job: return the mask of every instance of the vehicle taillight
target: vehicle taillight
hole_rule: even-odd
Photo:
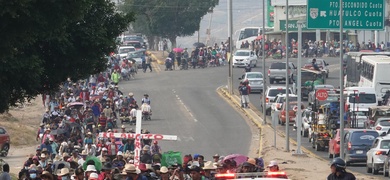
[[[268,70],[268,76],[270,76],[270,70]]]
[[[269,101],[269,98],[266,98],[266,103],[270,102]]]
[[[375,129],[377,130],[381,130],[383,128],[379,126],[378,125]]]
[[[352,146],[351,142],[348,142],[348,150],[351,150]]]
[[[376,150],[375,155],[385,155],[386,153],[386,151],[377,151]]]
[[[267,177],[272,178],[287,178],[287,176],[285,172],[268,172],[267,175]]]
[[[224,174],[215,174],[215,178],[219,178],[228,179],[235,178],[235,174],[231,173],[228,173]]]

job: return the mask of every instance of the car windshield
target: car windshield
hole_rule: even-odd
[[[381,126],[390,126],[390,119],[381,119],[379,123]]]
[[[390,140],[382,140],[380,144],[380,149],[390,149]]]
[[[141,44],[138,42],[128,42],[130,43],[126,43],[126,45],[132,46],[136,48],[141,48]]]
[[[360,132],[356,132],[352,133],[351,142],[352,145],[371,145],[375,139],[375,138],[379,136],[377,132],[375,131],[358,131]]]
[[[247,76],[248,79],[261,78],[263,78],[263,75],[259,73],[248,73]]]
[[[356,97],[352,94],[353,95],[349,95],[349,103],[376,103],[376,98],[375,94],[360,94],[358,95],[360,96]]]
[[[128,47],[130,48],[120,48],[118,53],[121,54],[127,53],[135,50],[136,49],[132,48]]]
[[[272,65],[271,63],[270,69],[286,69],[286,63],[273,63]]]
[[[279,94],[285,94],[286,92],[286,90],[282,88],[277,88],[279,89],[270,89],[268,95],[269,96],[275,96]],[[289,90],[289,93],[291,93],[291,90]]]
[[[297,97],[293,97],[289,96],[289,102],[293,102],[298,100],[298,98]],[[284,103],[286,99],[286,97],[282,97],[284,98],[280,98],[280,103]]]
[[[235,54],[235,56],[248,56],[251,54],[249,52],[245,51],[237,51]]]
[[[136,51],[138,52],[133,52],[129,54],[129,57],[132,58],[141,58],[142,54],[143,56],[143,51]]]

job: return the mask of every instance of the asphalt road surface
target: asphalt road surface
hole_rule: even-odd
[[[334,86],[335,87],[339,87],[340,81],[340,70],[339,66],[340,58],[331,58],[323,57],[329,65],[330,72],[329,74],[329,78],[326,79],[326,83]],[[306,148],[315,154],[327,160],[331,161],[327,151],[316,151],[313,149],[311,144],[307,138],[302,137],[302,146]],[[366,168],[365,163],[360,163],[358,164],[353,164],[347,167],[347,169],[366,174]],[[250,95],[250,100],[253,105],[260,111],[260,103],[261,93],[254,93]],[[243,74],[243,68],[233,68],[233,78],[235,87],[238,87],[239,82],[238,78]],[[285,59],[275,59],[267,58],[265,64],[267,74],[268,69],[272,62],[285,62]],[[297,140],[297,132],[293,130],[293,126],[290,124],[289,132],[289,136],[295,140]],[[262,62],[261,57],[258,62],[257,67],[252,69],[252,73],[254,71],[262,72]],[[285,126],[277,125],[277,130],[285,132]],[[297,66],[297,58],[291,58],[289,62],[293,62]],[[281,82],[280,84],[274,84],[271,86],[285,86],[285,82]],[[375,178],[383,178],[380,171],[380,175],[375,175]],[[267,122],[272,122],[270,116],[267,116]],[[267,86],[271,85],[267,79]],[[307,102],[302,101],[306,104],[304,105],[307,106]],[[305,61],[310,58],[305,58]]]
[[[212,156],[217,153],[224,155],[236,153],[244,154],[248,154],[252,137],[250,128],[239,113],[232,108],[228,103],[215,92],[218,87],[226,84],[226,75],[224,67],[189,70],[164,71],[162,66],[163,71],[157,72],[153,71],[144,73],[139,70],[135,80],[120,82],[120,88],[126,96],[130,92],[134,92],[136,100],[140,103],[144,93],[148,93],[151,99],[152,120],[142,122],[142,128],[150,131],[151,133],[169,135],[177,135],[179,139],[178,142],[172,141],[160,141],[159,143],[162,147],[163,152],[170,151],[179,151],[183,154],[194,154],[196,153],[204,155],[206,159],[211,160]],[[130,128],[130,124],[126,124],[126,128]],[[131,128],[136,129],[132,125]]]

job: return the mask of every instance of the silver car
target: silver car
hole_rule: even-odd
[[[266,89],[265,98],[266,96],[266,115],[271,115],[271,105],[276,101],[274,101],[276,96],[279,94],[284,94],[286,93],[286,89],[285,86],[271,86]],[[263,102],[262,98],[260,98],[261,102],[260,100],[261,111],[263,108]],[[292,91],[289,87],[289,93],[292,94]]]
[[[381,117],[383,118],[378,118],[373,128],[373,129],[377,131],[379,135],[384,134],[382,133],[387,133],[390,128],[390,117]]]
[[[246,72],[244,75],[244,79],[243,77],[242,81],[246,81],[250,82],[248,84],[251,90],[251,92],[262,92],[264,87],[263,83],[264,79],[263,74],[260,72]]]

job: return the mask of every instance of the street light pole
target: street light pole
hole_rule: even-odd
[[[342,13],[343,15],[343,8],[342,3],[343,5],[343,0],[340,0],[340,25],[340,70],[340,112],[339,116],[340,120],[340,137],[344,137],[345,132],[344,131],[344,122],[345,124],[344,117],[344,80],[343,61],[343,50],[344,52],[343,41],[343,18]],[[340,138],[340,145],[341,143],[340,150],[340,158],[344,159],[344,150],[345,150],[343,145],[344,143],[344,138]]]
[[[228,59],[229,63],[229,71],[228,84],[228,88],[229,94],[233,95],[233,76],[232,67],[233,63],[232,60],[233,46],[232,41],[233,23],[232,14],[233,16],[232,7],[232,0],[228,0],[228,28],[229,52],[230,54]]]
[[[263,15],[262,20],[263,18],[263,23],[261,32],[262,39],[261,37],[262,49],[262,65],[263,81],[263,85],[262,100],[263,108],[262,106],[263,118],[263,124],[266,124],[266,100],[265,95],[266,89],[267,85],[266,87],[267,82],[265,72],[266,74],[265,65],[265,53],[264,49],[265,43],[265,14],[265,9],[267,6],[266,1],[264,0],[262,0],[263,5],[263,9],[262,11]],[[276,141],[273,142],[275,142],[274,145],[276,148]],[[274,130],[276,130],[276,127],[274,127]]]
[[[298,27],[298,56],[297,67],[298,65],[297,74],[297,86],[298,104],[298,108],[296,113],[297,127],[297,149],[296,154],[302,154],[301,145],[301,139],[302,135],[301,134],[302,128],[301,123],[302,125],[302,111],[301,106],[302,100],[301,87],[301,74],[302,60],[301,54],[302,50],[302,26],[303,22],[302,21],[298,21],[297,23]]]
[[[286,0],[286,33],[285,38],[286,50],[285,54],[286,58],[286,96],[285,107],[286,117],[285,122],[286,140],[286,147],[285,151],[289,152],[290,151],[289,144],[289,104],[289,85],[290,81],[289,76],[289,67],[288,48],[288,41],[289,39],[288,34],[289,12],[288,13],[289,7],[289,2],[290,1]]]

